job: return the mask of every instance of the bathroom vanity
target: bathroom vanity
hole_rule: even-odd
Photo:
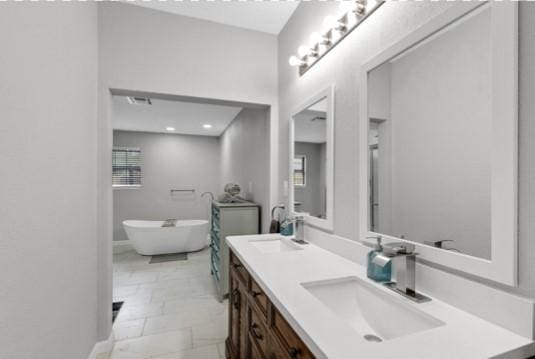
[[[229,337],[226,344],[227,358],[314,358],[314,356],[273,304],[259,284],[254,279],[236,255],[231,251],[229,271],[230,275],[229,318]]]
[[[526,358],[532,349],[532,340],[517,334],[456,308],[430,296],[430,302],[418,303],[406,298],[367,278],[364,267],[313,244],[299,245],[285,237],[271,234],[227,237],[230,254],[229,336],[226,343],[227,358],[390,358],[395,357],[428,358]]]

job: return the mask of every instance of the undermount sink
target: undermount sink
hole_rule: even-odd
[[[384,292],[375,286],[356,277],[346,277],[337,279],[302,283],[302,286],[321,302],[343,321],[349,325],[367,340],[371,341],[380,342],[435,328],[445,324],[443,322],[403,302],[403,297],[396,298],[394,294]]]
[[[298,245],[293,243],[289,240],[281,239],[277,238],[277,239],[252,240],[249,241],[251,245],[261,252],[264,253],[274,253],[300,250],[304,249]]]

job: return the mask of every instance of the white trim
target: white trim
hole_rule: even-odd
[[[114,338],[113,331],[111,331],[109,336],[106,340],[95,343],[95,344],[90,354],[89,353],[88,359],[97,359],[98,355],[105,353],[109,353],[112,351],[114,342]]]
[[[331,85],[313,96],[299,106],[293,111],[290,123],[289,148],[289,161],[290,165],[289,178],[289,201],[288,205],[289,211],[292,215],[301,215],[305,217],[305,221],[310,224],[319,228],[329,231],[333,231],[334,203],[334,143],[334,96],[335,86]],[[295,212],[294,205],[295,199],[293,177],[293,162],[295,154],[294,144],[295,132],[295,128],[294,119],[297,114],[323,99],[326,99],[327,104],[326,109],[326,202],[326,219],[319,218],[311,216],[307,213]]]
[[[367,105],[367,75],[369,71],[403,52],[407,49],[418,44],[442,29],[480,6],[489,6],[491,10],[492,60],[492,118],[493,134],[491,159],[492,163],[491,240],[491,260],[484,259],[435,248],[417,243],[418,251],[422,259],[478,276],[513,286],[517,285],[517,157],[518,145],[517,141],[518,79],[518,2],[471,2],[453,7],[428,22],[362,66],[358,80],[360,84],[360,122],[359,126],[360,146],[359,160],[361,164],[367,163],[368,126]],[[368,227],[368,166],[360,166],[359,196],[360,230],[360,240],[377,233],[367,231]],[[403,239],[381,234],[385,239],[399,241]]]

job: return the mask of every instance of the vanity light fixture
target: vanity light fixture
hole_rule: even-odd
[[[175,129],[174,127],[166,127],[166,129],[165,127],[166,131],[172,132],[176,130]]]
[[[325,26],[321,32],[313,32],[310,36],[310,46],[302,45],[298,48],[297,55],[292,55],[289,59],[290,66],[297,67],[301,76],[316,63],[358,26],[379,7],[383,4],[384,0],[342,0],[340,3],[341,14],[334,16],[331,15],[326,17],[323,24]]]
[[[203,124],[203,128],[205,129],[209,129],[213,127],[212,126],[211,124]]]

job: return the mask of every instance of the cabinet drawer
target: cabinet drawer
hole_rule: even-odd
[[[260,287],[254,280],[255,279],[251,278],[251,282],[250,293],[251,297],[260,310],[260,314],[262,315],[264,320],[267,320],[267,316],[268,304],[269,302],[267,297],[263,290]]]
[[[249,280],[249,275],[246,269],[235,255],[231,252],[230,261],[230,266],[235,272],[237,276],[242,282],[245,286],[247,289]]]
[[[273,307],[272,323],[271,324],[273,333],[280,343],[281,345],[280,350],[285,353],[287,358],[309,359],[314,357],[307,347],[293,330],[280,313]]]
[[[248,327],[249,335],[251,342],[258,347],[258,351],[261,353],[266,353],[268,348],[267,341],[267,330],[262,319],[251,306],[249,309],[249,323]]]

